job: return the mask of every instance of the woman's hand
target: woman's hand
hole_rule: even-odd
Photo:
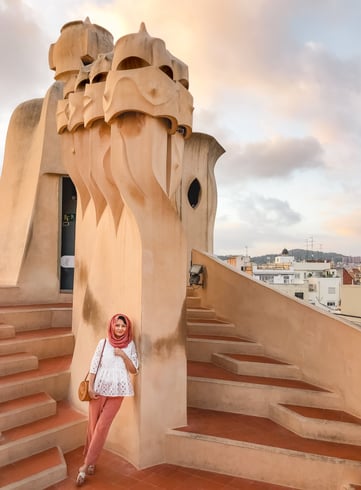
[[[116,356],[118,356],[122,358],[125,364],[126,368],[130,373],[135,374],[137,373],[137,370],[130,359],[124,351],[120,348],[114,348],[114,352]]]
[[[95,392],[93,388],[89,386],[89,394],[91,398],[91,399],[95,399],[99,398],[99,395]]]
[[[127,359],[127,356],[121,348],[114,348],[114,351],[115,355],[123,358],[123,361],[126,357]]]
[[[88,391],[91,398],[91,399],[95,399],[99,398],[99,396],[94,390],[95,374],[91,373],[89,375],[89,386]]]

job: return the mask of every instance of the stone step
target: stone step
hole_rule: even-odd
[[[0,430],[3,431],[29,423],[55,414],[56,412],[56,401],[47,394],[45,393],[39,393],[1,403],[0,404]]]
[[[25,396],[41,392],[47,393],[56,400],[61,400],[67,397],[70,378],[70,367],[72,355],[58,357],[40,360],[37,369],[21,373],[18,373],[0,377],[0,402],[4,402]]]
[[[1,468],[1,475],[0,480],[2,490],[40,490],[45,489],[65,479],[67,475],[67,467],[60,447],[53,447],[46,450]]]
[[[263,353],[263,346],[250,340],[235,336],[230,336],[192,335],[187,336],[187,360],[202,361],[210,362],[212,359],[213,352],[243,353],[255,354],[259,354]]]
[[[289,379],[300,379],[301,375],[300,370],[297,366],[293,365],[265,356],[261,356],[236,353],[229,353],[227,349],[226,353],[213,353],[211,361],[216,365],[237,374],[245,375],[282,378]]]
[[[27,370],[36,369],[38,366],[38,358],[30,353],[24,352],[12,354],[6,355],[0,355],[0,376],[4,376],[10,374],[27,371]]]
[[[192,321],[196,321],[197,319],[206,320],[211,320],[215,319],[216,321],[216,315],[214,309],[201,307],[194,307],[192,308],[188,307],[187,310],[187,319],[189,322]]]
[[[201,298],[197,296],[187,296],[186,299],[186,307],[192,308],[196,308],[201,306]]]
[[[64,303],[59,304],[29,305],[0,306],[0,324],[16,325],[16,331],[36,330],[35,329],[64,326],[70,326],[72,323],[72,304]]]
[[[0,341],[0,355],[24,352],[24,351],[29,352],[35,355],[40,359],[70,354],[73,352],[74,346],[74,338],[70,327],[60,327],[58,328],[50,328],[38,330],[26,331],[17,333],[14,339],[4,339]]]
[[[342,403],[338,395],[322,388],[300,380],[276,378],[235,374],[211,363],[192,361],[188,361],[188,381],[187,385],[188,397],[188,405],[194,407],[268,417],[270,409],[270,404],[282,403],[315,406],[328,406],[332,408],[339,409]]]
[[[197,288],[191,286],[187,286],[186,291],[186,297],[195,297],[200,298],[197,292]]]
[[[216,319],[212,320],[208,319],[202,319],[199,318],[195,319],[187,319],[187,335],[200,335],[223,336],[240,336],[234,324]]]
[[[194,467],[205,470],[282,485],[293,487],[302,490],[340,490],[345,481],[361,484],[361,455],[360,448],[356,446],[304,439],[278,425],[266,418],[237,414],[232,414],[211,410],[203,410],[191,408],[188,411],[188,426],[168,431],[166,438],[166,463]]]
[[[284,404],[277,404],[270,407],[270,418],[274,421],[291,431],[303,437],[315,439],[356,445],[361,446],[361,419],[360,419],[340,410],[334,410],[317,407],[312,407]]]
[[[64,453],[72,450],[80,446],[84,443],[87,423],[87,418],[82,414],[72,409],[67,402],[63,401],[57,404],[57,411],[55,415],[11,429],[2,432],[3,440],[0,446],[0,467],[13,463],[24,458],[55,446],[59,446]]]
[[[7,323],[3,323],[1,324],[0,325],[0,340],[3,339],[7,339],[15,337],[15,326],[6,324]]]

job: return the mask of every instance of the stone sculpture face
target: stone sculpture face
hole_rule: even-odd
[[[56,118],[57,126],[57,130],[59,134],[63,133],[68,127],[69,111],[69,100],[67,99],[63,99],[58,101],[57,106]]]
[[[158,157],[154,157],[150,165],[155,179],[174,206],[174,197],[182,177],[184,140],[192,134],[193,99],[188,89],[188,67],[167,50],[164,41],[150,36],[142,23],[139,32],[121,37],[113,49],[112,42],[107,32],[87,21],[83,23],[77,22],[68,24],[62,29],[60,38],[51,48],[49,57],[52,68],[56,71],[55,78],[64,81],[63,100],[59,101],[57,111],[57,129],[59,133],[74,133],[72,162],[68,172],[74,172],[74,180],[81,187],[80,198],[85,212],[90,197],[93,203],[98,221],[104,210],[105,202],[109,204],[116,222],[120,222],[116,202],[121,194],[113,172],[118,172],[118,165],[106,167],[102,165],[105,153],[112,154],[111,127],[123,117],[127,117],[127,131],[133,126],[133,134],[137,133],[145,123],[145,116],[157,119],[156,131],[164,131]],[[96,121],[102,121],[102,132],[97,131],[87,134]],[[92,148],[86,162],[81,162],[88,148]],[[122,150],[129,157],[126,141]],[[118,131],[126,126],[117,125]],[[129,119],[131,114],[137,116]],[[110,130],[105,132],[105,126]]]
[[[89,83],[85,86],[84,101],[84,126],[87,128],[91,126],[96,120],[104,119],[103,98],[105,87],[105,81],[111,66],[113,53],[108,53],[104,54],[100,54],[98,57],[90,67],[89,78]]]
[[[168,120],[170,125],[169,132],[174,134],[177,127],[178,111],[177,88],[173,81],[168,78],[161,70],[152,66],[147,67],[123,71],[118,71],[111,70],[108,75],[104,95],[104,110],[105,120],[109,123],[115,118],[126,112],[138,112],[150,115],[156,117],[161,117]]]
[[[84,91],[80,92],[77,92],[69,94],[68,105],[68,115],[69,113],[68,122],[68,130],[71,132],[84,125],[84,114],[83,116],[84,110],[83,104],[84,98]]]
[[[89,128],[97,120],[104,119],[103,98],[104,91],[105,87],[105,82],[98,82],[100,83],[87,84],[85,88],[83,99],[83,108],[84,128]]]
[[[150,36],[142,24],[139,32],[120,38],[113,49],[104,49],[112,47],[113,38],[107,31],[90,23],[88,19],[84,22],[73,22],[65,25],[57,42],[51,46],[49,57],[50,66],[56,71],[55,79],[64,80],[64,101],[59,102],[57,116],[57,128],[59,133],[63,132],[67,122],[67,130],[72,132],[81,127],[89,128],[97,119],[104,119],[109,124],[116,118],[128,112],[136,112],[162,119],[169,134],[174,134],[178,131],[185,138],[190,137],[192,124],[193,99],[188,90],[188,69],[186,65],[167,51],[164,41]]]
[[[72,74],[79,72],[81,63],[86,64],[92,63],[97,57],[99,53],[106,53],[113,50],[113,37],[106,29],[91,23],[88,18],[84,21],[76,21],[65,24],[61,30],[61,34],[57,41],[50,46],[49,55],[49,65],[51,69],[55,71],[55,79],[66,82]]]
[[[184,129],[183,133],[186,138],[191,132],[193,105],[192,95],[188,91],[188,70],[185,64],[181,62],[167,51],[163,40],[150,37],[142,24],[139,33],[126,36],[118,40],[115,46],[111,70],[108,75],[104,95],[104,112],[105,120],[109,123],[115,118],[124,113],[134,111],[165,119],[169,127],[168,132],[173,135],[180,125]]]

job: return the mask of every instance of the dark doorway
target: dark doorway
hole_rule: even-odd
[[[61,246],[60,269],[60,289],[66,291],[73,291],[74,273],[75,236],[76,210],[77,199],[75,186],[69,177],[61,177],[61,197],[62,195],[61,202],[62,209],[61,220]]]

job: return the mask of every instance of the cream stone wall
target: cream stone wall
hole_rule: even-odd
[[[56,82],[49,90],[44,99],[37,99],[23,103],[14,111],[8,129],[2,175],[0,181],[0,204],[2,211],[2,218],[0,224],[0,304],[8,304],[21,303],[26,304],[39,302],[46,303],[65,301],[71,301],[71,295],[61,293],[59,289],[59,194],[60,176],[65,173],[62,163],[60,147],[60,139],[56,131],[55,116],[57,101],[62,95],[62,86]]]
[[[238,328],[239,334],[260,342],[268,349],[268,354],[299,366],[306,380],[329,389],[341,395],[344,401],[346,411],[361,417],[361,396],[360,383],[361,361],[361,333],[359,328],[350,322],[338,318],[331,314],[322,311],[295,298],[289,297],[251,278],[247,274],[240,272],[207,254],[194,250],[192,254],[192,262],[204,265],[206,270],[205,277],[205,287],[196,289],[201,298],[203,306],[212,306],[220,316],[234,323]]]

